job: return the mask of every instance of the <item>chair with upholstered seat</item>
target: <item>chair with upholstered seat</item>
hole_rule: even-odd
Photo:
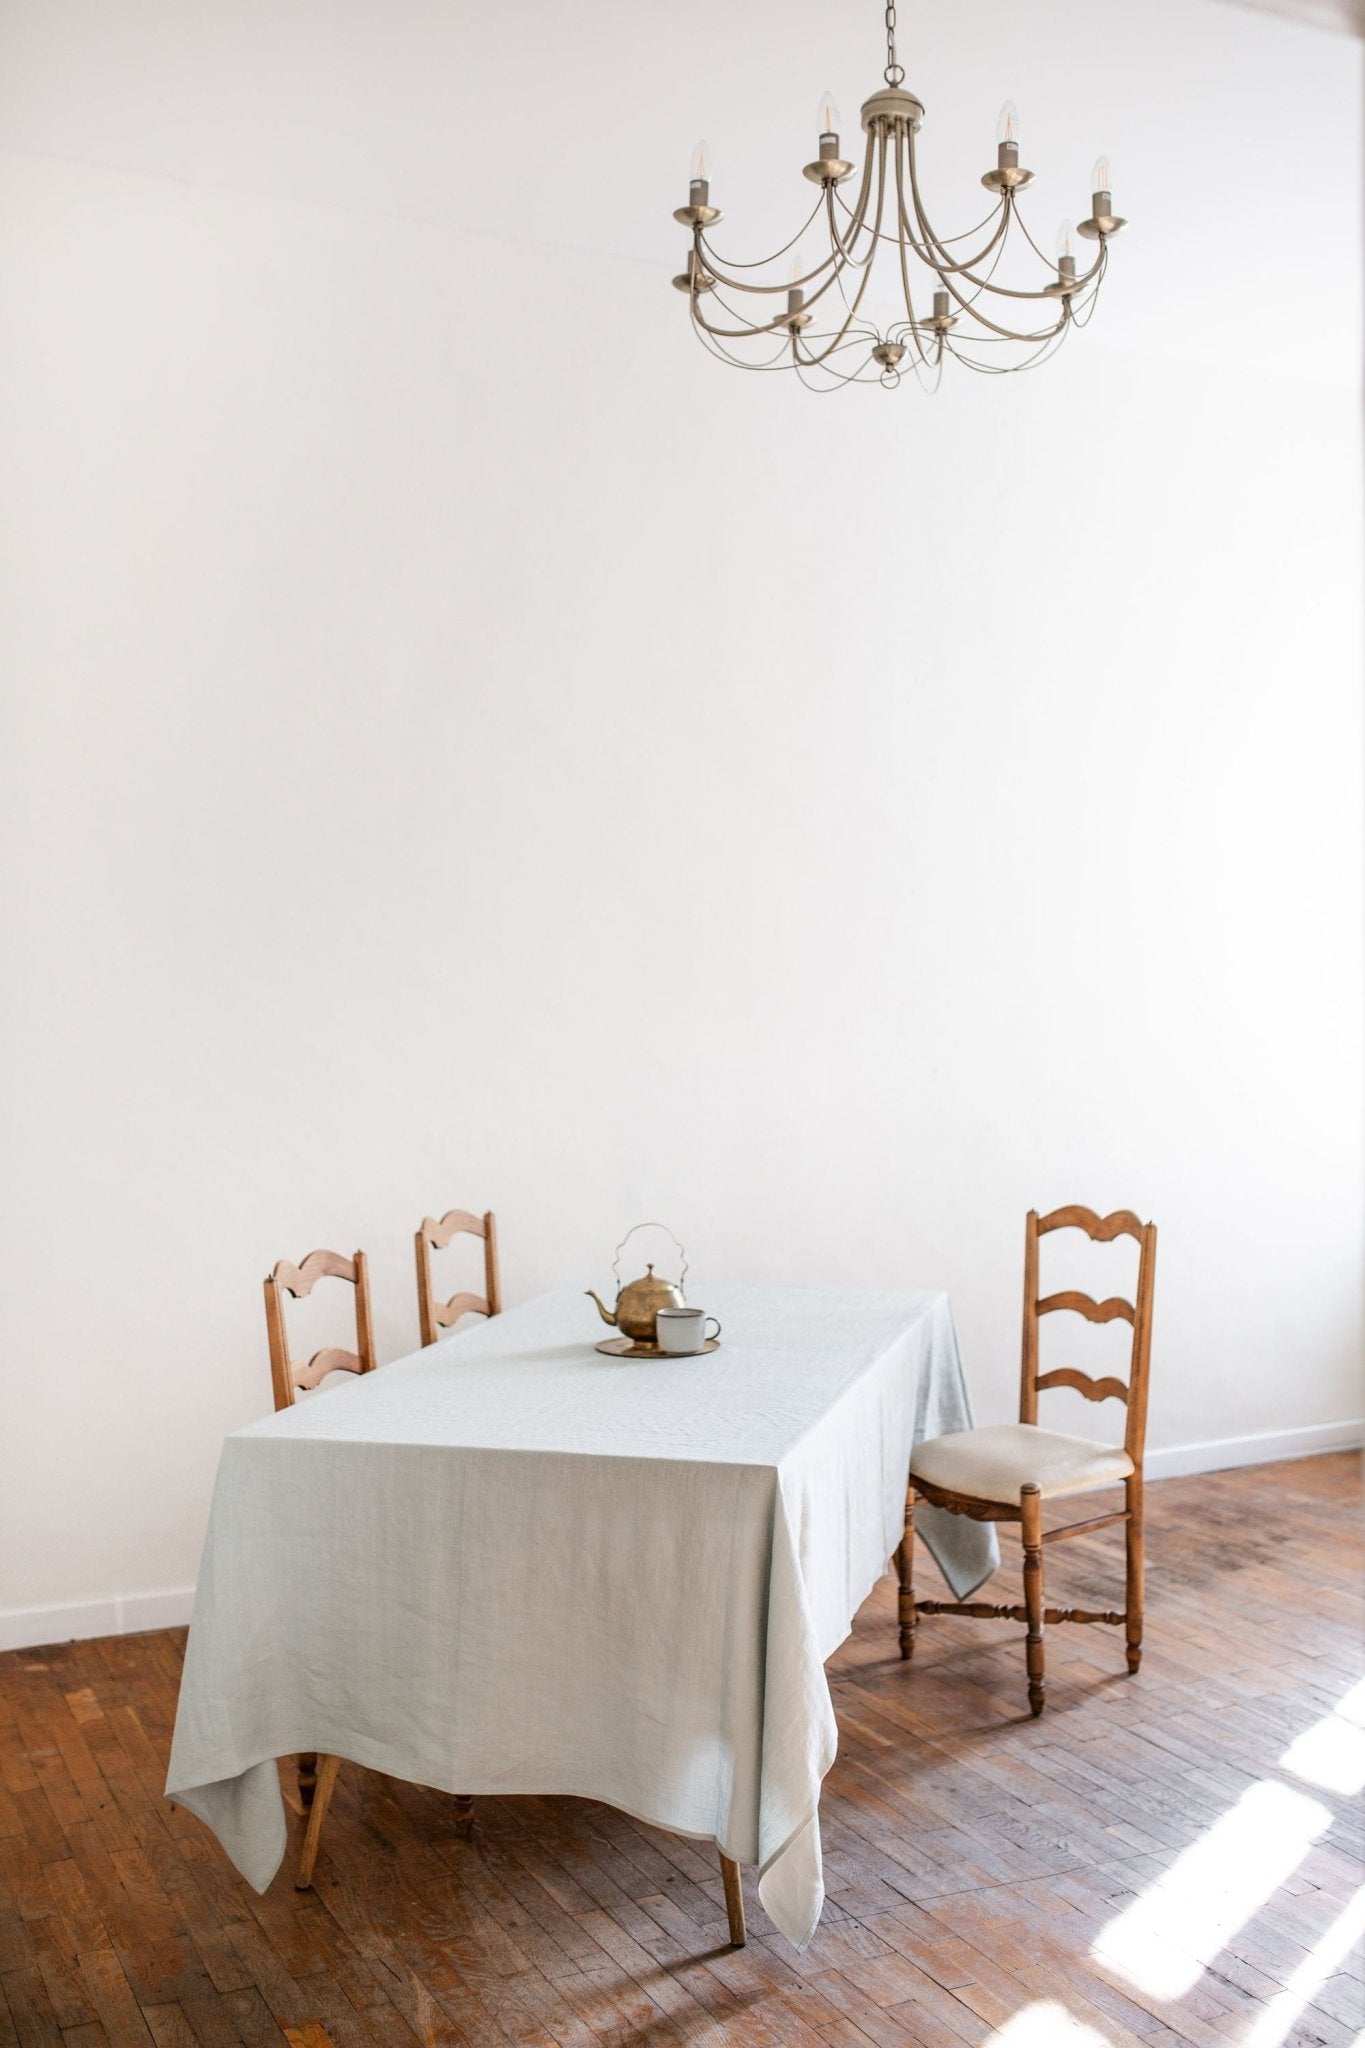
[[[492,1211],[480,1216],[461,1210],[450,1210],[438,1221],[428,1215],[415,1234],[415,1244],[421,1339],[423,1348],[436,1342],[442,1330],[453,1326],[465,1312],[491,1317],[499,1314],[501,1305],[496,1223]],[[468,1291],[458,1292],[442,1303],[434,1294],[431,1253],[444,1249],[459,1234],[468,1234],[484,1241],[484,1294],[480,1296]]]
[[[1128,1671],[1137,1672],[1141,1657],[1144,1593],[1143,1472],[1156,1240],[1156,1227],[1123,1210],[1103,1217],[1077,1204],[1027,1219],[1020,1422],[954,1432],[919,1444],[911,1456],[903,1539],[898,1552],[900,1655],[912,1657],[919,1614],[954,1614],[1025,1621],[1029,1704],[1035,1717],[1045,1708],[1044,1627],[1066,1621],[1124,1626]],[[914,1506],[918,1495],[926,1504],[982,1520],[1021,1523],[1025,1603],[915,1601],[913,1580]],[[1046,1544],[1120,1523],[1126,1527],[1126,1598],[1123,1612],[1044,1607],[1043,1550]],[[1101,1302],[1072,1290],[1038,1298],[1039,1239],[1063,1228],[1077,1228],[1098,1243],[1129,1235],[1140,1245],[1135,1302],[1112,1296]],[[1069,1366],[1039,1373],[1039,1318],[1058,1311],[1074,1312],[1099,1325],[1121,1317],[1133,1327],[1128,1378],[1094,1378]],[[1038,1393],[1061,1386],[1076,1390],[1089,1401],[1122,1400],[1127,1410],[1123,1445],[1106,1444],[1042,1429],[1037,1425]],[[1126,1488],[1124,1509],[1043,1532],[1043,1503],[1121,1484]]]

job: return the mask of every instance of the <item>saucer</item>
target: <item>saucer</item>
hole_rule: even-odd
[[[626,1336],[596,1343],[595,1348],[599,1353],[620,1357],[655,1360],[699,1357],[719,1349],[719,1338],[708,1338],[697,1351],[682,1353],[666,1351],[654,1345],[638,1343]]]

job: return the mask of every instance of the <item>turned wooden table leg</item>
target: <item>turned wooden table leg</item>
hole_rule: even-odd
[[[746,1945],[747,1935],[740,1869],[739,1863],[720,1852],[720,1861],[731,1944],[737,1947]]]
[[[473,1795],[453,1795],[455,1808],[454,1829],[458,1839],[468,1839],[472,1833],[474,1801]]]
[[[300,1753],[296,1760],[299,1798],[305,1815],[311,1808],[314,1800],[318,1773],[318,1757],[316,1753]]]
[[[1045,1700],[1044,1659],[1044,1597],[1041,1494],[1036,1484],[1027,1484],[1021,1488],[1021,1532],[1023,1543],[1023,1578],[1027,1621],[1026,1652],[1029,1705],[1035,1718],[1043,1713]]]
[[[915,1493],[913,1485],[908,1483],[904,1511],[904,1533],[896,1554],[899,1587],[898,1600],[899,1646],[901,1659],[909,1660],[913,1653],[917,1623],[913,1581],[913,1561]]]

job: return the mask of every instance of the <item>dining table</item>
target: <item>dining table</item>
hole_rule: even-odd
[[[706,1305],[723,1327],[719,1347],[703,1355],[641,1359],[601,1354],[598,1314],[577,1288],[550,1291],[364,1375],[339,1374],[321,1390],[228,1436],[222,1449],[183,1670],[166,1795],[208,1824],[243,1877],[263,1892],[283,1863],[288,1829],[277,1759],[313,1752],[461,1796],[563,1795],[604,1802],[647,1824],[714,1842],[725,1859],[757,1869],[759,1900],[779,1932],[801,1949],[815,1933],[824,1899],[819,1820],[821,1784],[836,1757],[837,1727],[825,1668],[900,1542],[910,1453],[918,1441],[972,1424],[949,1298],[942,1292],[735,1284],[707,1290]],[[999,1562],[992,1526],[920,1508],[916,1526],[957,1598],[967,1598]]]

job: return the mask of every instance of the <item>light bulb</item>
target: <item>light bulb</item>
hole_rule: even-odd
[[[1092,193],[1112,193],[1112,175],[1110,163],[1107,157],[1101,156],[1095,163],[1092,173]]]
[[[789,281],[791,285],[796,286],[801,284],[806,274],[806,265],[803,252],[799,251],[792,258],[789,275]]]
[[[817,117],[819,131],[822,137],[827,134],[837,135],[841,126],[839,110],[832,94],[827,91],[821,96]]]
[[[1012,101],[1007,100],[1002,106],[997,126],[997,144],[1010,144],[1017,145],[1019,141],[1019,121],[1018,110]]]
[[[712,174],[710,144],[703,138],[697,144],[692,156],[689,174],[689,182],[709,181]]]
[[[1056,251],[1059,266],[1064,261],[1073,257],[1074,249],[1072,228],[1069,221],[1063,220],[1058,231]]]

